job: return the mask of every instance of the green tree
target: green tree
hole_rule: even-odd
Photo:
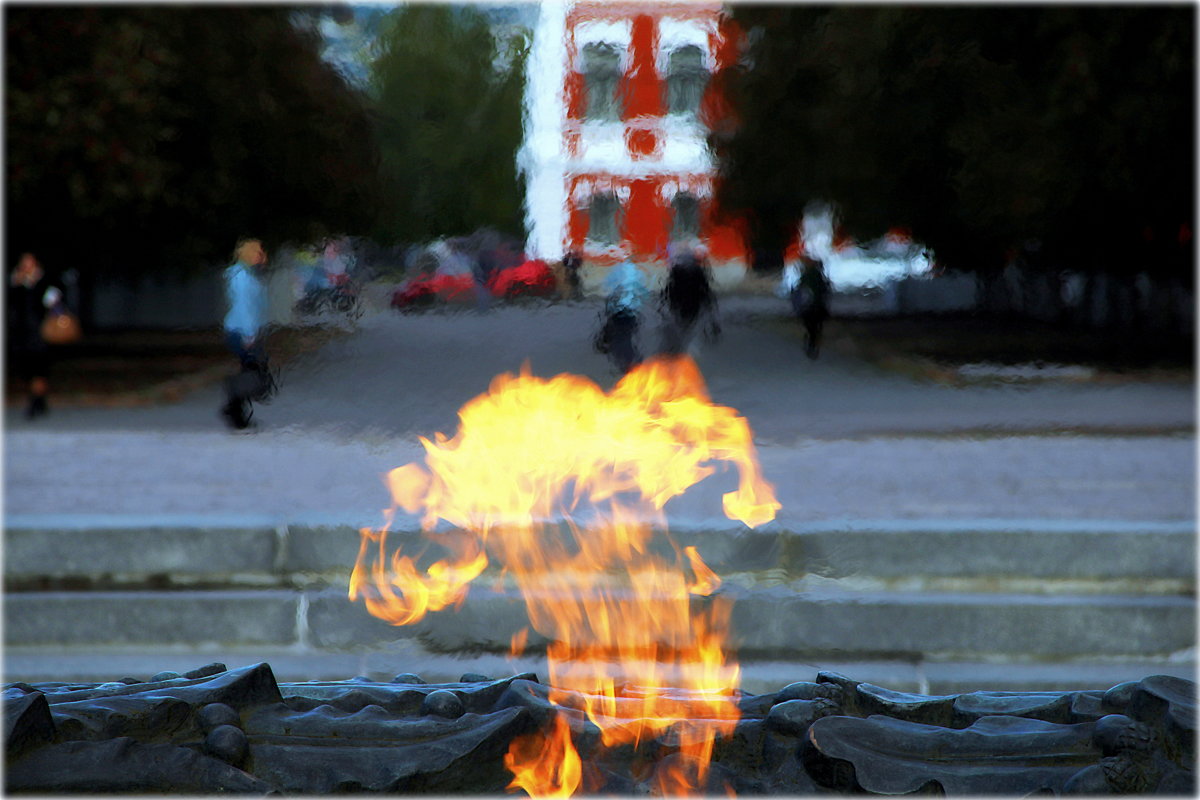
[[[517,176],[515,155],[522,139],[523,72],[527,43],[521,36],[498,43],[484,14],[473,7],[413,4],[395,10],[383,21],[378,51],[372,70],[385,196],[377,234],[385,241],[412,241],[464,233],[487,225],[515,235],[522,231],[523,187]]]
[[[759,241],[778,247],[810,200],[828,200],[837,203],[846,232],[862,238],[876,237],[892,226],[906,226],[949,266],[986,272],[1002,266],[1008,252],[1031,239],[1042,241],[1046,265],[1116,273],[1142,270],[1190,277],[1191,245],[1185,242],[1194,214],[1194,9],[1186,6],[734,6],[734,16],[752,35],[746,65],[731,80],[743,123],[735,133],[714,142],[725,166],[724,204],[750,212]]]
[[[236,237],[253,234],[275,242],[367,227],[376,201],[377,154],[364,103],[321,58],[316,35],[295,25],[285,7],[9,6],[6,10],[6,221],[9,255],[26,248],[39,252],[50,266],[79,268],[83,272],[139,271],[206,267],[227,260]]]

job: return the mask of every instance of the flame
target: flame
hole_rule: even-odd
[[[524,789],[531,797],[564,798],[572,796],[579,788],[582,778],[582,762],[572,742],[568,723],[563,715],[556,715],[553,720],[551,732],[545,733],[538,731],[515,739],[504,759],[505,766],[515,775],[508,787]]]
[[[565,374],[544,380],[527,374],[498,376],[487,391],[461,408],[458,434],[421,440],[426,452],[425,468],[411,463],[388,474],[394,507],[422,514],[422,528],[432,544],[449,553],[421,572],[413,557],[386,553],[386,530],[364,530],[349,597],[363,600],[370,613],[397,625],[411,624],[428,612],[462,602],[470,582],[495,561],[522,592],[531,626],[546,638],[551,703],[582,712],[600,729],[602,747],[671,740],[672,763],[657,770],[654,781],[660,794],[686,794],[704,783],[716,736],[730,732],[740,716],[733,698],[741,673],[723,650],[730,608],[726,598],[712,595],[721,582],[693,547],[674,548],[674,562],[655,553],[654,531],[665,528],[665,503],[715,471],[714,462],[731,462],[738,470],[738,487],[723,497],[724,513],[753,527],[771,520],[779,507],[771,486],[759,474],[749,426],[733,409],[711,404],[698,368],[688,358],[654,359],[631,371],[607,394],[585,378]],[[505,762],[515,776],[512,786],[535,796],[569,796],[579,788],[578,756],[561,712],[550,731],[515,740]],[[512,639],[513,653],[525,649],[527,630]],[[454,530],[437,532],[443,522]]]

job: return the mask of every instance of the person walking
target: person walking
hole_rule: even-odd
[[[580,271],[582,266],[582,258],[578,251],[570,250],[564,256],[562,263],[565,275],[567,290],[567,298],[575,302],[583,298]]]
[[[38,259],[31,253],[26,252],[21,255],[10,279],[6,316],[8,354],[13,370],[26,385],[28,400],[25,415],[30,421],[48,413],[49,378],[51,363],[50,349],[42,334],[42,327],[48,312],[62,303],[62,290],[49,279]]]
[[[636,341],[641,308],[649,291],[643,273],[630,261],[626,260],[613,267],[605,280],[606,295],[603,324],[596,341],[598,350],[607,354],[622,375],[642,360]]]
[[[238,242],[234,252],[234,263],[225,270],[224,277],[229,309],[224,319],[224,330],[227,347],[238,359],[240,372],[225,381],[226,397],[221,413],[232,427],[239,430],[249,427],[253,411],[252,400],[266,400],[274,386],[267,368],[267,359],[262,333],[266,322],[267,304],[267,292],[261,276],[267,262],[267,255],[259,239],[243,239]]]
[[[717,301],[708,270],[700,255],[693,251],[687,251],[676,258],[670,269],[660,300],[665,318],[663,326],[661,350],[667,354],[678,355],[689,351],[694,340],[697,330],[707,324],[709,337],[715,339],[720,330],[717,318]]]
[[[806,329],[805,348],[806,355],[811,359],[818,358],[824,321],[829,317],[828,300],[830,285],[821,262],[806,256],[803,261],[803,268],[791,296],[793,307]]]

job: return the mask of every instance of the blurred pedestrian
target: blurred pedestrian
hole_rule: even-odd
[[[229,309],[223,322],[227,346],[238,359],[240,372],[225,381],[226,399],[221,412],[231,426],[237,429],[248,428],[253,411],[252,400],[267,400],[274,388],[274,383],[270,376],[262,333],[266,323],[267,305],[267,292],[261,276],[267,262],[267,255],[259,239],[243,239],[238,242],[234,254],[234,263],[225,270],[225,282]]]
[[[794,311],[801,320],[806,330],[805,345],[806,355],[811,359],[818,358],[824,322],[829,317],[828,300],[830,284],[821,261],[804,255],[799,279],[792,290],[791,299]]]
[[[340,276],[346,275],[349,270],[349,248],[348,243],[338,238],[328,238],[323,249],[321,261],[330,283],[336,283]]]
[[[302,314],[318,314],[327,307],[332,290],[332,282],[326,269],[323,257],[319,256],[315,248],[309,247],[301,250],[297,258],[302,276],[306,274],[299,299],[296,304],[296,310]]]
[[[687,351],[695,340],[696,334],[702,330],[711,338],[715,338],[720,330],[717,318],[717,302],[707,267],[699,253],[688,251],[675,257],[661,295],[660,302],[665,317],[662,335],[661,351],[670,354],[681,354]]]
[[[309,304],[315,308],[317,304],[314,300],[330,288],[332,283],[326,264],[326,259],[324,255],[317,255],[315,247],[309,246],[302,254],[304,264],[312,263],[304,287],[305,297],[309,299]]]
[[[489,287],[498,268],[498,261],[496,252],[493,248],[483,247],[472,261],[472,272],[474,281],[473,288],[475,296],[477,312],[483,313],[490,308],[492,300],[492,293]]]
[[[10,277],[6,316],[8,356],[14,372],[25,383],[28,399],[25,416],[31,420],[48,413],[49,378],[51,363],[50,349],[42,333],[42,327],[48,312],[63,303],[62,290],[49,279],[38,259],[31,253],[23,253]]]
[[[619,372],[624,374],[642,360],[636,341],[642,304],[649,293],[644,275],[631,261],[626,260],[614,266],[606,277],[604,286],[606,294],[602,325],[595,339],[596,350],[608,355]]]
[[[582,264],[582,259],[578,251],[572,250],[564,254],[563,265],[568,291],[568,300],[582,300],[581,279],[580,271]]]

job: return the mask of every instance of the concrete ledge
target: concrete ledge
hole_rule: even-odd
[[[1195,577],[1195,526],[1170,526],[1133,523],[1108,530],[1091,528],[1085,524],[1070,527],[1045,525],[1029,528],[950,527],[923,525],[794,532],[786,536],[780,566],[790,574],[812,573],[830,577],[865,575],[883,578],[1016,576],[1037,578],[1101,580],[1140,577],[1183,579]]]
[[[509,652],[514,635],[527,630],[527,646],[532,649],[546,646],[548,640],[532,628],[523,597],[516,591],[497,591],[472,587],[459,609],[450,609],[430,615],[419,623],[421,642],[435,652]]]
[[[341,573],[348,577],[356,562],[361,542],[360,528],[350,525],[328,524],[306,522],[288,525],[286,552],[282,562],[282,569],[289,573]],[[425,542],[418,531],[398,531],[389,533],[387,540],[389,551],[398,546],[403,546],[407,552],[420,549]]]
[[[845,659],[920,661],[1111,658],[1145,658],[1165,662],[1195,648],[1194,522],[1158,522],[1020,520],[828,521],[784,528],[775,522],[755,532],[740,526],[676,526],[671,535],[680,547],[694,543],[714,570],[731,578],[721,592],[734,599],[731,645],[748,657],[791,661]],[[4,614],[6,647],[81,646],[199,647],[204,644],[293,647],[318,653],[363,652],[410,645],[425,653],[492,655],[507,652],[512,636],[528,626],[523,599],[486,578],[474,583],[461,610],[437,612],[414,626],[393,627],[346,598],[345,583],[359,549],[359,526],[337,514],[287,523],[256,515],[120,517],[88,515],[27,515],[5,517],[5,576],[12,586],[38,587],[38,578],[107,578],[109,587],[158,575],[215,586],[208,591],[20,591],[7,593]],[[425,543],[418,530],[389,533],[389,543],[414,551]],[[238,580],[257,580],[270,589],[237,590]],[[657,537],[654,547],[671,552],[665,537]],[[531,647],[544,642],[533,633]]]
[[[127,514],[79,513],[53,513],[39,514],[4,514],[4,531],[27,529],[38,530],[111,531],[141,528],[158,528],[208,529],[260,527],[274,528],[287,522],[277,515],[252,513],[223,513],[201,514],[172,513]]]
[[[967,594],[939,595],[900,593],[800,595],[780,589],[725,593],[736,599],[731,616],[730,647],[758,658],[935,658],[943,660],[989,656],[1046,658],[1111,657],[1167,657],[1195,646],[1195,605],[1189,598],[1100,596],[1048,597]],[[529,625],[523,599],[515,593],[476,588],[471,590],[461,608],[433,612],[413,626],[395,627],[373,617],[361,603],[351,603],[341,589],[303,593],[280,590],[203,592],[55,592],[10,594],[4,608],[5,646],[222,643],[230,645],[299,644],[328,649],[370,649],[417,637],[430,652],[508,652],[513,635]],[[531,647],[546,641],[533,633]]]
[[[351,602],[343,588],[332,589],[305,593],[305,626],[307,641],[317,648],[353,649],[366,642],[389,643],[413,638],[420,634],[417,626],[394,626],[371,615],[361,602]]]
[[[10,578],[50,577],[55,578],[84,576],[115,578],[166,575],[186,576],[193,579],[218,578],[234,573],[275,573],[280,538],[274,526],[190,527],[171,525],[128,528],[8,528],[4,533],[5,575]]]
[[[979,657],[985,655],[1044,657],[1119,656],[1164,657],[1195,646],[1195,605],[1189,598],[1109,596],[1039,597],[981,594],[932,595],[905,593],[798,595],[784,589],[726,592],[734,601],[730,625],[730,646],[758,657],[798,659],[842,653],[849,657]],[[432,613],[418,624],[421,641],[434,652],[507,651],[513,635],[529,625],[522,599],[515,593],[471,590],[460,609]],[[367,646],[380,640],[362,640]]]
[[[757,531],[733,525],[706,527],[677,525],[670,534],[680,546],[695,545],[708,565],[720,574],[774,570],[792,579],[808,574],[831,578],[872,577],[881,579],[992,578],[1191,581],[1195,579],[1196,527],[1193,522],[1019,520],[943,520],[830,521],[786,528],[774,522]],[[359,550],[359,525],[336,521],[341,517],[306,518],[288,523],[257,515],[186,518],[182,516],[14,515],[5,518],[5,577],[11,580],[72,577],[172,575],[191,580],[242,573],[280,580],[299,574],[349,575]],[[388,545],[416,553],[427,544],[417,529],[389,532]],[[671,554],[665,536],[654,539],[656,551]]]
[[[185,644],[195,646],[207,643],[230,645],[240,643],[281,645],[298,642],[300,594],[274,590],[268,591],[190,592],[32,592],[6,595],[3,612],[5,645],[100,645],[123,644],[162,645]]]
[[[1166,656],[1195,647],[1196,608],[1191,598],[1106,596],[1100,595],[1042,597],[984,594],[910,594],[900,593],[797,595],[783,589],[736,593],[731,619],[732,645],[738,649],[755,653],[826,654],[838,652],[876,656],[887,653],[975,659],[988,654],[1053,658],[1089,656]]]

